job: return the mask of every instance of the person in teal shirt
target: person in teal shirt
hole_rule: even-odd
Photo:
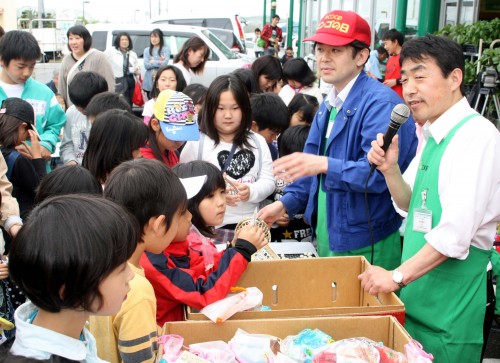
[[[6,33],[0,40],[0,103],[7,98],[12,97],[20,98],[30,103],[35,111],[36,119],[35,125],[40,138],[40,143],[42,147],[42,156],[45,160],[50,161],[51,155],[56,149],[56,144],[59,140],[60,132],[66,121],[66,116],[55,95],[46,85],[33,79],[32,75],[37,61],[41,56],[41,50],[35,37],[29,32],[13,30]],[[20,152],[30,157],[28,152],[21,148]]]

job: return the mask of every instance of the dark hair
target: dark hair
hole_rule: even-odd
[[[114,38],[113,42],[113,46],[118,50],[120,50],[120,40],[122,36],[124,36],[128,38],[129,44],[127,50],[132,50],[133,48],[133,43],[129,33],[125,32],[121,32]]]
[[[255,28],[254,33],[258,31],[261,32],[261,29],[259,28]]]
[[[124,110],[131,113],[132,109],[129,103],[125,99],[122,95],[112,92],[107,91],[98,94],[92,97],[85,110],[88,117],[95,117],[101,113],[111,109],[119,109]]]
[[[302,152],[304,148],[311,126],[309,125],[298,125],[287,128],[280,136],[279,145],[279,151],[280,157],[285,156],[291,154],[295,152]]]
[[[284,64],[283,69],[283,77],[287,80],[291,80],[296,81],[300,83],[305,86],[311,87],[317,79],[316,74],[311,70],[306,61],[302,58],[294,58],[289,60]]]
[[[3,27],[1,25],[0,28],[0,38],[4,36],[5,35],[5,31]]]
[[[195,160],[186,163],[178,164],[173,168],[174,173],[180,178],[185,178],[206,175],[207,179],[200,191],[194,196],[188,200],[188,209],[192,216],[192,222],[200,232],[204,236],[212,238],[216,236],[213,226],[207,226],[200,213],[199,206],[203,199],[207,197],[218,189],[225,189],[226,185],[220,170],[216,166],[209,162],[199,160]]]
[[[69,28],[67,32],[68,46],[69,51],[72,52],[72,51],[69,45],[69,39],[70,35],[74,35],[82,37],[84,41],[83,46],[85,52],[86,52],[91,48],[92,44],[92,38],[90,33],[86,27],[82,25],[76,25],[74,26]]]
[[[161,29],[157,28],[154,28],[150,33],[150,37],[154,34],[158,36],[160,40],[159,44],[159,48],[158,53],[160,54],[161,51],[164,46],[164,35]],[[153,49],[154,47],[150,40],[149,51],[150,55],[153,56]]]
[[[186,191],[178,178],[171,169],[161,162],[153,159],[137,159],[124,162],[115,168],[110,175],[104,191],[104,196],[127,208],[137,219],[142,231],[148,223],[150,218],[165,215],[166,219],[166,224],[169,229],[177,211],[185,211],[188,205]]]
[[[299,93],[294,96],[290,102],[288,106],[289,113],[291,118],[296,112],[302,112],[304,120],[311,125],[313,120],[319,106],[319,103],[316,97],[310,95],[304,94]]]
[[[243,82],[246,87],[249,94],[258,93],[260,93],[259,85],[254,74],[252,70],[247,68],[239,68],[235,70],[231,73],[233,74],[239,78]]]
[[[448,77],[454,69],[461,69],[463,76],[465,73],[465,63],[462,49],[460,45],[450,38],[443,36],[429,35],[412,39],[406,42],[403,46],[400,55],[400,64],[402,65],[406,60],[417,61],[424,61],[432,58],[440,69],[444,78]],[[463,96],[465,93],[465,87],[462,79],[460,90]]]
[[[272,18],[273,19],[277,18],[280,19],[279,15],[275,14]]]
[[[200,130],[214,140],[215,145],[218,145],[220,141],[219,135],[214,124],[214,120],[217,109],[219,105],[221,93],[228,91],[231,92],[242,113],[242,119],[239,127],[233,141],[240,148],[244,145],[251,148],[248,138],[252,122],[252,116],[250,103],[248,93],[243,83],[239,78],[232,74],[216,77],[210,85],[207,92],[200,125]]]
[[[115,269],[127,261],[135,250],[139,234],[138,222],[122,207],[101,197],[89,195],[66,195],[49,198],[35,207],[12,243],[9,253],[9,272],[12,279],[36,306],[48,312],[57,313],[64,309],[82,309],[92,312],[92,304],[96,301],[102,306],[103,302],[99,287],[100,283]]]
[[[35,200],[38,204],[39,203],[52,196],[72,194],[78,193],[89,194],[102,195],[102,188],[100,184],[90,172],[81,165],[65,165],[56,168],[50,173],[43,177],[36,191]]]
[[[400,46],[402,46],[404,42],[404,37],[403,33],[399,32],[397,29],[393,28],[385,32],[385,33],[382,39],[383,40],[397,41]]]
[[[263,75],[267,77],[270,80],[277,82],[282,78],[282,66],[279,60],[275,57],[271,55],[265,55],[258,58],[252,63],[251,68],[254,74],[258,86],[259,84],[259,77]]]
[[[5,66],[8,66],[11,60],[16,59],[27,61],[31,61],[39,59],[41,56],[41,50],[37,40],[32,34],[26,31],[13,30],[5,33],[5,34],[0,40],[0,53],[1,59]]]
[[[13,116],[5,114],[0,114],[0,146],[3,148],[8,148],[15,147],[17,144],[19,136],[19,128],[24,121]]]
[[[197,36],[193,36],[185,42],[180,50],[175,56],[173,60],[174,63],[179,63],[177,62],[182,61],[183,65],[191,69],[193,73],[198,74],[203,73],[206,61],[208,60],[210,53],[210,49],[201,38]],[[190,49],[193,51],[197,51],[201,49],[205,49],[205,54],[201,63],[194,68],[189,66],[188,58]]]
[[[148,130],[142,119],[124,110],[112,109],[99,114],[96,118],[92,126],[88,141],[88,145],[83,157],[82,165],[89,170],[96,179],[101,183],[105,182],[109,173],[122,162],[129,160],[133,158],[132,152],[138,149],[146,144],[148,136]]]
[[[162,73],[167,70],[172,70],[175,75],[177,83],[175,91],[180,92],[187,86],[185,79],[182,72],[178,67],[171,65],[166,65],[166,66],[159,68],[156,73],[153,85],[153,88],[150,95],[151,98],[157,98],[160,92],[157,85]]]
[[[191,84],[186,86],[181,92],[183,93],[192,99],[194,105],[201,104],[203,104],[205,99],[206,94],[208,90],[208,88],[201,84],[197,83],[193,83]]]
[[[387,58],[389,56],[388,52],[383,45],[381,45],[376,49],[378,53],[378,54],[382,55],[382,53],[383,55],[384,53]]]
[[[287,107],[283,100],[276,94],[271,92],[264,93],[254,94],[250,97],[250,102],[252,110],[252,118],[258,126],[259,130],[269,129],[278,133],[283,132],[288,127],[290,118],[289,112]]]
[[[74,105],[85,109],[93,97],[97,94],[108,91],[108,84],[105,78],[96,72],[86,71],[81,71],[75,75],[68,87],[68,92],[69,98]]]

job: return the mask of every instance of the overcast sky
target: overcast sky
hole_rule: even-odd
[[[167,15],[198,16],[202,14],[207,16],[222,15],[233,15],[237,13],[243,16],[262,16],[264,0],[89,0],[85,0],[85,16],[92,20],[118,22],[144,21],[149,20],[150,6],[152,18],[157,18],[160,11],[162,17]],[[74,10],[77,17],[81,16],[84,0],[44,0],[45,12],[56,11],[58,16],[65,10]],[[283,18],[287,16],[290,0],[277,0],[276,12]],[[18,8],[27,6],[38,9],[38,0],[16,0]],[[271,0],[267,0],[267,16],[269,16]]]

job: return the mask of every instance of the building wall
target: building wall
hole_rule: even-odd
[[[6,31],[13,30],[17,29],[17,18],[16,13],[17,7],[16,0],[0,0],[0,24],[4,29]]]

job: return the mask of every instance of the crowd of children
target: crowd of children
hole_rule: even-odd
[[[151,98],[144,106],[142,118],[136,116],[123,96],[109,91],[107,80],[95,72],[77,72],[68,87],[68,97],[72,104],[64,113],[52,91],[31,77],[41,49],[29,32],[9,31],[0,41],[0,177],[3,237],[0,252],[9,258],[0,264],[0,286],[9,309],[0,309],[0,317],[15,322],[15,330],[0,340],[6,362],[15,362],[17,356],[45,361],[130,362],[153,362],[156,354],[158,330],[165,322],[183,319],[185,305],[200,309],[226,296],[247,268],[253,254],[269,242],[265,229],[252,224],[235,231],[238,222],[255,215],[260,208],[280,199],[289,181],[273,176],[273,160],[304,150],[316,112],[323,100],[315,75],[302,58],[288,57],[283,66],[275,56],[262,55],[248,68],[215,78],[208,88],[191,82],[191,76],[202,71],[210,52],[200,39],[190,39],[174,58],[175,65],[167,65],[162,33],[155,29],[151,34],[151,45],[145,51],[146,80],[142,85]],[[271,241],[312,241],[312,231],[301,211],[292,215],[284,214],[271,227]],[[47,163],[61,133],[60,164],[52,172]],[[223,229],[235,234],[221,253],[216,247]],[[400,40],[389,33],[386,47]],[[394,59],[401,48],[388,49]],[[11,293],[6,293],[6,285],[18,294],[15,300]]]

